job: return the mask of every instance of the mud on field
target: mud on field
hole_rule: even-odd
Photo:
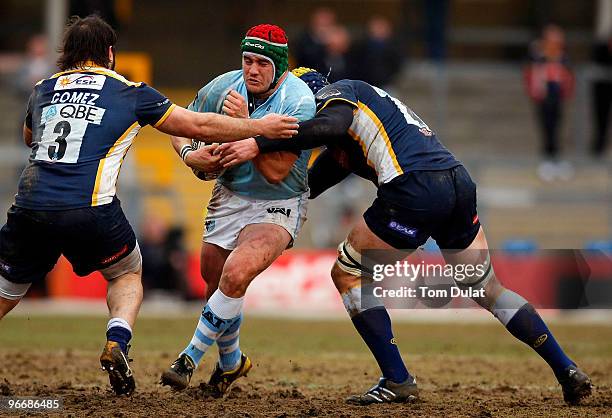
[[[377,417],[400,416],[489,417],[522,416],[529,417],[612,416],[612,360],[598,361],[581,365],[591,376],[596,386],[593,396],[580,406],[568,407],[563,403],[561,393],[546,365],[538,357],[518,362],[502,357],[483,357],[432,355],[411,357],[412,371],[416,374],[421,392],[420,400],[410,404],[377,405],[367,407],[349,406],[342,401],[346,396],[366,389],[378,379],[376,365],[360,357],[323,354],[316,358],[281,358],[260,353],[253,357],[254,367],[247,378],[242,378],[224,399],[209,398],[201,388],[213,369],[209,361],[196,371],[190,389],[175,394],[157,384],[160,374],[175,358],[169,352],[135,355],[133,366],[137,382],[137,392],[131,397],[116,397],[110,390],[106,375],[100,371],[96,353],[60,350],[51,354],[39,354],[29,351],[3,350],[0,356],[0,396],[62,397],[64,406],[61,416],[83,417],[87,416],[118,417],[146,416],[275,417]],[[29,415],[23,412],[15,415]]]

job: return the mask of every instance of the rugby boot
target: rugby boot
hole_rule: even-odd
[[[111,341],[107,341],[100,358],[100,362],[102,369],[108,373],[111,386],[116,395],[125,395],[129,396],[135,391],[135,382],[132,371],[129,365],[130,359],[126,356],[129,349],[124,353],[117,342]]]
[[[188,387],[195,368],[195,364],[191,358],[187,354],[183,353],[172,364],[169,369],[162,374],[160,381],[161,384],[170,386],[174,390],[182,390]]]
[[[565,369],[563,376],[558,380],[562,387],[563,395],[565,402],[569,405],[576,405],[583,399],[591,395],[592,389],[592,384],[590,379],[586,373],[585,373],[575,365],[571,365]]]
[[[410,402],[416,400],[418,396],[418,390],[416,380],[406,382],[398,384],[381,377],[378,383],[363,394],[350,396],[346,400],[347,403],[351,404],[364,406],[372,404],[391,403],[397,403]]]
[[[247,376],[247,373],[252,369],[252,363],[249,357],[242,353],[239,366],[232,370],[228,371],[223,371],[217,362],[217,364],[211,376],[208,384],[213,391],[213,397],[222,397],[228,390],[232,383],[242,376]]]

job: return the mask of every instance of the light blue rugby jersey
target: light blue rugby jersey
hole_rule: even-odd
[[[303,151],[294,164],[288,176],[281,183],[271,185],[255,167],[253,163],[249,161],[227,170],[217,179],[221,184],[236,194],[255,199],[274,200],[286,199],[298,196],[308,191],[307,178],[307,165],[310,155],[310,151]],[[277,113],[293,116],[302,121],[308,120],[315,116],[316,108],[314,97],[307,85],[290,72],[279,88],[260,106],[251,114],[250,118],[260,118],[269,113]],[[220,75],[202,88],[188,108],[193,111],[222,113],[223,101],[231,89],[238,91],[244,98],[248,96],[241,69]]]

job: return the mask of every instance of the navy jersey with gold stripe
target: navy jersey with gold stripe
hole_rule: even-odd
[[[375,171],[378,185],[384,184],[409,171],[443,170],[462,165],[439,141],[436,136],[424,122],[411,110],[400,101],[382,90],[362,81],[352,80],[341,80],[323,88],[315,96],[318,112],[330,103],[339,100],[349,103],[355,107],[353,121],[348,132],[356,146],[343,149],[351,149],[353,155],[348,156],[353,161],[358,159]],[[359,167],[352,166],[353,171]]]
[[[159,92],[143,83],[133,83],[113,71],[98,66],[62,72],[40,82],[35,87],[29,101],[24,125],[32,130],[33,145],[28,164],[21,175],[15,205],[22,208],[38,210],[61,210],[103,205],[112,202],[116,189],[116,182],[122,162],[140,128],[149,124],[158,126],[168,117],[174,105]]]

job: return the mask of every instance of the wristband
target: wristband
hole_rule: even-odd
[[[191,144],[186,144],[181,147],[179,154],[182,160],[185,161],[185,160],[187,156],[190,152],[194,151],[194,149]]]

